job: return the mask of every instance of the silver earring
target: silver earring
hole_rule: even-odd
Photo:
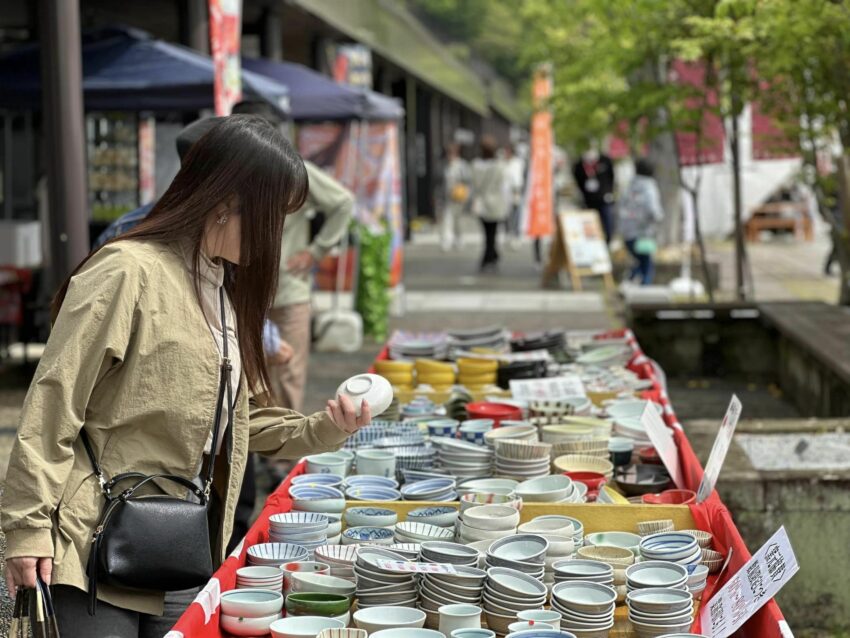
[[[218,224],[221,225],[225,224],[227,221],[228,217],[226,214],[222,214],[217,221]]]

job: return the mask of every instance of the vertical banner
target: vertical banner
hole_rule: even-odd
[[[528,207],[525,226],[526,233],[529,237],[538,238],[551,235],[554,229],[553,219],[554,207],[553,172],[553,145],[552,114],[547,104],[552,92],[551,67],[545,64],[535,72],[532,89],[532,99],[535,111],[532,117],[531,130],[531,156],[529,171]]]
[[[241,30],[241,0],[209,0],[209,24],[211,49],[215,72],[214,87],[215,109],[216,115],[222,116],[230,114],[234,105],[242,99],[240,50]]]
[[[144,205],[153,201],[156,195],[155,154],[155,117],[140,117],[138,124],[138,149],[139,183],[139,204]]]
[[[368,89],[372,89],[372,57],[370,48],[360,44],[342,44],[335,47],[335,57],[333,61],[333,72],[334,80],[338,83]]]

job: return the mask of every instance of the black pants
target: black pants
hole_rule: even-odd
[[[233,531],[227,545],[227,554],[231,553],[247,533],[251,525],[254,510],[257,491],[256,480],[256,454],[249,454],[246,463],[241,490],[234,514]]]
[[[499,260],[499,256],[496,245],[499,222],[493,221],[482,220],[481,221],[483,227],[485,238],[485,248],[481,264],[482,267],[496,264]]]

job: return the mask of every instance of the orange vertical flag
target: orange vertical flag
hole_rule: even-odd
[[[530,178],[527,229],[527,236],[536,238],[549,236],[553,233],[554,205],[553,178],[553,142],[552,115],[547,104],[552,92],[551,70],[547,65],[536,70],[533,82],[532,93],[534,110],[531,127],[531,145]]]

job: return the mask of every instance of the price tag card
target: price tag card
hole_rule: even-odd
[[[647,402],[640,420],[644,429],[677,488],[682,488],[684,484],[679,461],[678,449],[671,430],[664,422],[652,403]]]
[[[390,571],[402,573],[420,573],[443,574],[456,574],[457,572],[452,564],[417,563],[412,562],[384,560],[379,560],[375,562],[380,568]]]
[[[697,502],[702,503],[709,497],[715,487],[742,411],[742,405],[737,396],[733,395],[728,408],[718,432],[705,468],[704,475],[699,487],[697,495]]]
[[[784,527],[781,527],[756,553],[701,609],[700,615],[703,634],[712,638],[726,638],[735,632],[782,588],[800,568]]]
[[[575,397],[585,397],[586,393],[583,383],[578,375],[563,376],[528,380],[519,379],[510,381],[510,388],[513,398],[524,401],[549,400],[558,400]]]

